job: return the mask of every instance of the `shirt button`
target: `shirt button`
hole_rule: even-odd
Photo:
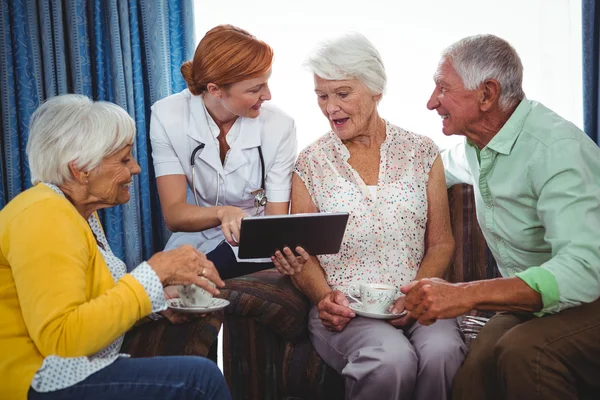
[[[488,209],[492,209],[493,207],[493,203],[487,203],[486,206]]]

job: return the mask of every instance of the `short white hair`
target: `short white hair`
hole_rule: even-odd
[[[329,80],[345,80],[358,79],[375,95],[382,94],[386,91],[387,77],[381,56],[375,47],[363,34],[351,32],[332,40],[324,41],[313,50],[304,63],[310,71],[321,78]]]
[[[454,68],[462,80],[466,90],[474,90],[487,79],[496,79],[500,85],[499,107],[505,111],[517,104],[523,99],[524,93],[522,88],[523,68],[520,57],[514,48],[505,40],[490,34],[482,34],[464,38],[446,48],[442,53],[442,61],[447,60],[451,62]]]
[[[26,152],[28,157],[32,183],[44,182],[60,185],[73,178],[68,166],[73,160],[79,170],[90,171],[99,166],[102,159],[122,149],[134,141],[135,133],[135,123],[126,111],[114,104],[102,101],[95,102],[85,96],[73,94],[67,94],[48,99],[34,113],[31,118],[29,136]]]

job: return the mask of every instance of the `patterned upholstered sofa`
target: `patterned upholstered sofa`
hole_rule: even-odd
[[[199,318],[183,324],[174,325],[165,319],[155,321],[145,320],[126,334],[122,351],[135,357],[143,357],[177,355],[193,355],[207,357],[216,362],[217,356],[216,340],[223,321],[223,312],[210,313],[205,318]]]
[[[228,281],[225,294],[232,304],[225,310],[224,331],[224,372],[234,399],[276,400],[309,399],[344,399],[343,379],[323,362],[310,343],[307,330],[307,318],[310,305],[308,299],[294,287],[289,278],[281,275],[274,270],[268,270]],[[467,281],[495,277],[497,270],[476,221],[472,187],[465,185],[456,185],[448,191],[450,203],[452,227],[457,249],[455,259],[447,278],[451,281]],[[465,334],[467,342],[473,339],[474,333]]]

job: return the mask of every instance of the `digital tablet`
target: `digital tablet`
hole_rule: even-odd
[[[277,250],[281,250],[287,246],[294,252],[297,246],[304,248],[310,255],[333,254],[339,251],[346,227],[349,215],[346,211],[342,213],[315,213],[284,215],[249,217],[242,219],[238,255],[239,259],[264,258],[271,257]]]

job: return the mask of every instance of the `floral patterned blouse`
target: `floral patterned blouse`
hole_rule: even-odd
[[[385,283],[400,286],[414,280],[424,254],[424,242],[427,218],[427,186],[430,170],[439,153],[438,148],[431,139],[402,129],[386,122],[386,139],[380,149],[380,163],[376,197],[372,196],[368,187],[348,162],[351,153],[332,130],[302,151],[298,158],[294,171],[303,181],[313,202],[320,212],[349,212],[350,216],[340,251],[336,254],[317,256],[326,274],[328,284],[335,290],[358,282]]]

